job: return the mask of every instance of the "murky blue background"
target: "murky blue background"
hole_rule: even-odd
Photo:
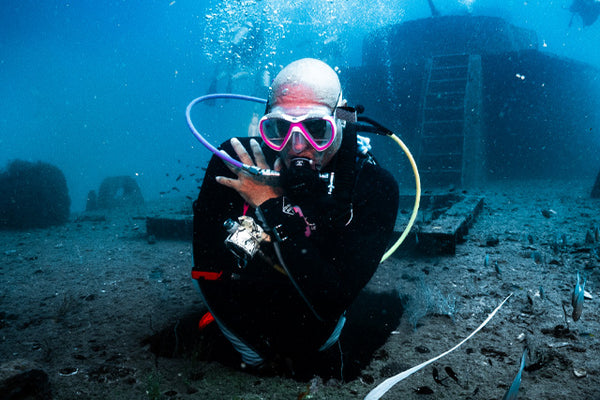
[[[73,212],[84,210],[87,191],[97,188],[104,177],[115,175],[135,176],[147,200],[151,200],[175,186],[184,194],[196,196],[197,178],[210,155],[190,134],[184,119],[184,110],[190,100],[207,92],[211,83],[218,83],[217,88],[264,97],[266,93],[262,72],[275,73],[290,60],[308,56],[325,58],[333,67],[360,66],[362,38],[369,31],[389,24],[431,16],[431,12],[426,0],[395,1],[313,0],[294,5],[272,0],[224,1],[177,0],[173,1],[120,1],[100,2],[89,0],[59,1],[3,0],[0,19],[0,168],[13,159],[47,161],[59,167],[65,174],[71,195]],[[570,1],[436,0],[435,5],[442,15],[466,14],[498,16],[517,26],[537,31],[541,50],[600,66],[600,22],[584,28],[581,22],[569,12]],[[252,113],[261,111],[227,103],[216,107],[200,106],[193,116],[197,124],[215,145],[234,135],[245,135]],[[231,52],[231,41],[246,21],[262,36],[255,38],[255,47],[241,56]],[[230,70],[236,78],[229,81]]]

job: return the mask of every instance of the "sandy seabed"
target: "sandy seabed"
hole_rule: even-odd
[[[201,361],[189,355],[172,358],[156,357],[143,339],[203,308],[190,279],[192,242],[163,240],[148,243],[143,217],[147,210],[104,213],[105,221],[75,219],[61,227],[28,231],[0,231],[0,362],[32,361],[48,374],[54,399],[361,399],[383,379],[420,363],[452,347],[474,330],[509,293],[514,294],[484,329],[453,353],[399,383],[385,395],[384,399],[502,399],[518,370],[524,346],[529,347],[528,365],[523,373],[519,399],[600,399],[600,317],[598,312],[600,271],[599,242],[586,242],[586,233],[600,224],[600,200],[588,197],[594,180],[573,182],[529,181],[495,183],[478,192],[485,197],[485,207],[469,231],[466,242],[457,247],[457,255],[419,255],[402,251],[383,263],[369,285],[397,291],[408,299],[416,299],[425,288],[448,302],[445,308],[405,312],[396,328],[357,378],[347,382],[297,381],[288,378],[258,376],[214,362]],[[571,296],[578,270],[587,281],[585,289],[592,296],[586,300],[580,321],[571,321]],[[147,205],[155,211],[181,211],[174,201]]]

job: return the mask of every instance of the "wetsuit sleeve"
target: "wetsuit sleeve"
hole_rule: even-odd
[[[195,276],[202,278],[217,276],[209,274],[201,275],[205,272],[214,273],[226,272],[236,265],[236,261],[233,255],[223,249],[223,242],[229,233],[223,228],[224,221],[228,218],[239,216],[243,207],[243,201],[235,191],[216,182],[215,177],[219,176],[236,177],[219,157],[213,156],[208,164],[198,198],[193,205],[194,216],[193,223],[193,259]],[[220,146],[227,151],[228,142]]]
[[[311,234],[307,235],[307,222],[319,221],[319,214],[326,210],[306,210],[307,214],[292,213],[285,197],[268,200],[260,206],[261,213],[267,225],[278,233],[280,250],[284,264],[306,300],[320,319],[334,319],[339,317],[349,306],[374,273],[383,255],[392,235],[398,206],[398,188],[394,179],[387,171],[372,165],[366,165],[361,171],[356,185],[353,201],[353,215],[349,224],[340,226],[323,224],[316,226]]]

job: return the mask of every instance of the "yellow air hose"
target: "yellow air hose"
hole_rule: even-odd
[[[412,167],[415,178],[416,190],[415,201],[411,217],[406,227],[400,237],[382,257],[381,262],[385,261],[389,256],[393,254],[404,240],[410,231],[416,219],[418,212],[421,194],[421,188],[420,179],[416,163],[411,153],[402,140],[392,133],[389,137],[393,139],[403,150],[410,162]]]

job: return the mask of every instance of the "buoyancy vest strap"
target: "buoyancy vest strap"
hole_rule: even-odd
[[[196,280],[201,279],[212,281],[220,279],[223,273],[223,271],[216,272],[192,270],[192,278]]]
[[[199,330],[202,330],[211,323],[215,321],[214,317],[210,312],[206,312],[201,318],[198,325]]]

